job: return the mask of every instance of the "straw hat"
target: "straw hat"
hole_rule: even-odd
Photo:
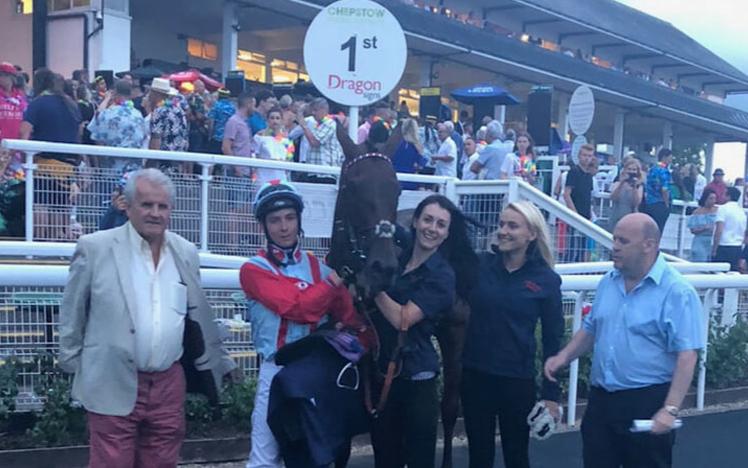
[[[155,91],[161,93],[171,96],[176,96],[178,93],[177,89],[171,86],[169,80],[164,78],[154,78],[151,85],[151,91]]]

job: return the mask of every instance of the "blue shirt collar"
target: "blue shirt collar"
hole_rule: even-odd
[[[645,280],[649,278],[657,285],[660,285],[663,276],[665,272],[667,267],[667,263],[662,253],[658,253],[658,255],[654,263],[647,274],[644,277],[640,283],[644,283]],[[622,277],[620,270],[614,269],[611,274],[613,278],[617,279]]]

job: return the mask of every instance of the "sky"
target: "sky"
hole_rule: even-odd
[[[710,0],[706,2],[702,0],[617,0],[622,3],[669,22],[746,74],[748,74],[748,54],[744,51],[748,43],[748,28],[745,23],[748,16],[748,0]],[[726,173],[726,178],[731,180],[744,175],[745,144],[716,144],[715,151],[714,167],[723,167]],[[748,111],[748,96],[736,96],[728,99],[728,104]]]

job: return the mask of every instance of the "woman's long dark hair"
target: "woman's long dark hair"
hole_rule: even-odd
[[[438,249],[452,267],[456,277],[456,291],[459,298],[466,300],[477,278],[478,257],[472,248],[468,232],[468,224],[475,224],[465,216],[455,204],[443,195],[435,194],[427,197],[421,201],[415,210],[413,220],[418,219],[426,206],[436,204],[450,213],[450,223],[448,237]],[[411,228],[413,237],[416,231]]]
[[[73,118],[78,118],[79,112],[77,104],[65,91],[65,79],[60,75],[46,68],[39,68],[34,74],[34,80],[33,87],[35,97],[39,97],[42,93],[47,92],[53,95],[58,96],[63,100],[68,110]]]
[[[534,147],[534,140],[528,132],[522,132],[518,133],[516,137],[513,151],[518,157],[520,156],[519,151],[518,145],[517,143],[520,137],[524,137],[528,139],[529,145],[525,154],[535,156]]]

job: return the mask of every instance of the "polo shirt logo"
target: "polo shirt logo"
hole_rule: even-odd
[[[525,283],[525,287],[529,290],[536,293],[541,291],[542,289],[538,284],[532,281],[526,279]]]

